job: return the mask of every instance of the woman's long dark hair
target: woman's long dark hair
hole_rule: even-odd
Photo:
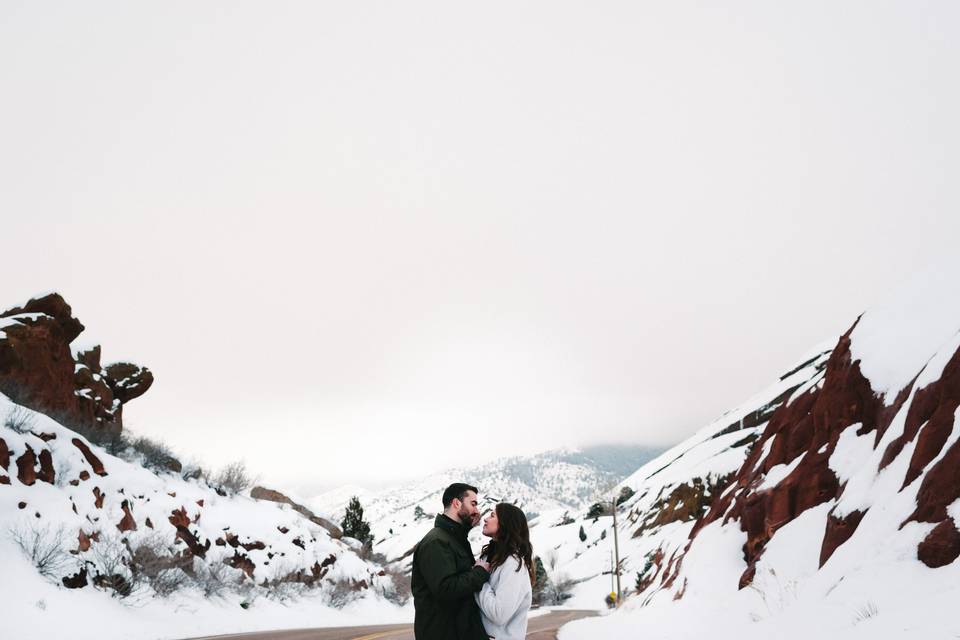
[[[535,584],[535,571],[532,560],[532,548],[526,516],[521,509],[511,504],[500,503],[495,506],[498,522],[498,530],[495,536],[481,551],[481,557],[489,562],[492,570],[503,564],[509,556],[513,556],[521,561],[521,565],[525,565],[532,584]]]

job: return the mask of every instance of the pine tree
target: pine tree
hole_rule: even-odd
[[[535,574],[535,582],[532,591],[532,599],[534,604],[542,604],[544,592],[548,582],[548,577],[544,566],[539,556],[534,556]]]
[[[586,534],[584,529],[582,525],[579,530],[579,537],[581,541],[581,542],[585,542],[587,538],[587,534]]]
[[[616,501],[616,503],[618,506],[623,503],[630,499],[635,493],[633,489],[628,486],[623,486]]]
[[[599,517],[604,514],[605,510],[603,504],[598,502],[593,504],[589,509],[586,516],[589,519],[595,519]]]
[[[346,509],[344,517],[341,523],[341,527],[344,535],[354,538],[365,544],[372,540],[369,523],[363,520],[363,509],[357,496],[353,496]]]

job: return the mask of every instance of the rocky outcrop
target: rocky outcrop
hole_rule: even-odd
[[[673,487],[667,495],[663,496],[664,489],[650,509],[646,511],[646,515],[633,534],[634,538],[644,535],[646,531],[674,522],[683,522],[697,520],[703,516],[715,499],[719,497],[729,482],[729,477],[715,477],[707,475],[706,481],[699,477],[695,477],[688,483],[681,483]],[[633,518],[635,514],[631,513],[628,517]]]
[[[850,538],[856,530],[866,511],[854,511],[842,517],[835,516],[832,511],[827,518],[827,522],[820,553],[819,566],[822,567],[832,555],[836,549]]]
[[[958,531],[952,518],[947,518],[935,527],[918,546],[918,559],[931,568],[936,568],[948,565],[960,556],[960,531]]]
[[[335,524],[321,517],[317,516],[310,510],[302,505],[296,503],[280,492],[263,487],[257,486],[252,489],[250,494],[253,499],[282,503],[290,505],[296,511],[308,519],[315,524],[324,528],[330,535],[333,539],[339,539],[343,537],[343,530]]]
[[[122,502],[121,508],[124,515],[117,527],[121,532],[137,530],[137,524],[130,510],[127,499]]]
[[[99,458],[93,453],[87,444],[78,438],[73,438],[71,442],[75,446],[77,447],[93,470],[96,475],[103,476],[107,475],[103,465]]]
[[[36,480],[36,473],[35,469],[36,461],[36,456],[33,450],[28,446],[26,450],[16,461],[18,469],[17,477],[22,484],[27,485],[33,485]]]
[[[153,375],[149,370],[130,363],[119,363],[101,366],[101,350],[99,346],[74,354],[69,344],[85,329],[80,321],[73,317],[71,308],[59,294],[52,293],[0,314],[0,391],[17,403],[48,415],[67,426],[79,430],[99,430],[105,433],[119,433],[122,429],[122,410],[125,403],[143,394],[153,383]]]
[[[947,509],[960,498],[960,442],[953,437],[957,428],[955,417],[960,407],[960,349],[951,354],[938,378],[920,388],[914,388],[924,370],[913,372],[914,377],[905,387],[882,394],[876,393],[851,352],[851,340],[859,320],[841,337],[821,372],[807,383],[776,399],[779,404],[720,499],[709,500],[709,509],[693,525],[686,548],[660,572],[663,556],[656,559],[657,572],[643,572],[642,588],[649,587],[658,573],[665,588],[674,581],[686,552],[706,526],[714,522],[738,527],[747,535],[742,550],[746,567],[739,579],[740,589],[753,583],[759,559],[776,532],[815,506],[840,502],[846,487],[829,464],[843,434],[872,437],[878,474],[902,455],[908,455],[899,491],[918,484],[915,510],[901,523],[901,529],[909,522],[934,524],[917,548],[917,559],[932,568],[946,566],[960,557],[960,531]],[[637,536],[668,522],[688,519],[704,506],[703,495],[692,485],[680,484],[659,500],[637,529]],[[868,510],[839,511],[836,506],[826,513],[818,565],[823,568],[835,552],[855,535]],[[894,438],[884,438],[895,417],[904,430]],[[737,430],[739,422],[724,430],[724,434]],[[756,415],[768,410],[766,404]]]
[[[858,424],[858,434],[877,432],[878,440],[909,394],[909,389],[899,394],[890,406],[875,394],[850,352],[850,336],[857,323],[841,338],[828,359],[822,381],[778,408],[734,479],[736,488],[714,506],[692,531],[692,538],[706,525],[721,518],[725,521],[736,520],[748,536],[743,549],[747,567],[740,581],[741,588],[751,583],[756,564],[766,544],[779,529],[809,509],[839,497],[843,488],[828,463],[842,431]],[[821,556],[823,562],[857,527],[851,520],[844,524],[838,523],[827,529],[831,539],[825,543]],[[801,458],[789,474],[774,486],[761,489],[765,477],[774,467],[792,463]]]

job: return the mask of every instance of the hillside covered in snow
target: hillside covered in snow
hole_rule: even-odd
[[[720,637],[735,638],[951,638],[960,637],[960,621],[953,608],[960,592],[960,427],[956,422],[960,398],[960,297],[955,296],[960,267],[925,271],[885,303],[867,311],[837,341],[811,353],[766,390],[639,469],[623,482],[637,491],[621,508],[620,540],[625,603],[614,615],[572,623],[560,633],[563,640],[644,635],[660,638]],[[584,542],[573,536],[582,521],[533,534],[561,557],[557,565],[574,580],[572,604],[593,605],[610,587],[610,576],[597,574],[596,568],[609,560],[609,516],[587,522]]]
[[[100,347],[77,352],[70,345],[83,329],[61,297],[53,293],[0,315],[0,563],[4,567],[0,590],[3,637],[46,637],[142,639],[174,638],[253,629],[331,625],[410,618],[409,612],[387,601],[404,599],[393,577],[363,555],[359,542],[344,537],[337,526],[274,490],[247,486],[242,469],[216,477],[184,466],[158,444],[128,438],[122,426],[122,405],[146,391],[153,377],[148,370],[128,363],[100,366]]]

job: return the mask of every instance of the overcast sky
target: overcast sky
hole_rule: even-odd
[[[456,465],[566,445],[606,442],[673,444],[771,382],[818,342],[835,337],[926,255],[956,250],[960,221],[960,89],[960,4],[953,2],[730,2],[727,9],[696,2],[515,3],[285,2],[40,3],[7,1],[0,4],[0,265],[0,306],[11,307],[42,291],[61,291],[88,329],[79,340],[103,342],[105,362],[127,358],[154,370],[157,384],[124,411],[129,429],[165,439],[185,458],[196,456],[213,466],[241,457],[269,482],[307,493],[325,485],[390,481]]]

